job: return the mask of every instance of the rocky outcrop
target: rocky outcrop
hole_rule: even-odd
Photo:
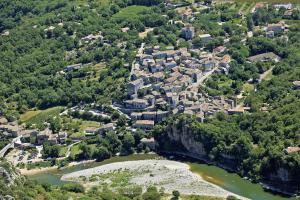
[[[278,168],[280,169],[277,169],[276,173],[274,173],[270,174],[270,180],[276,181],[287,182],[291,181],[291,179],[289,171],[283,168]]]
[[[187,151],[195,156],[203,157],[208,155],[207,154],[202,143],[194,139],[195,135],[187,126],[183,126],[182,129],[178,130],[176,126],[170,126],[168,129],[167,134],[169,139],[181,144]]]
[[[0,200],[14,200],[15,198],[9,195],[1,196],[0,194]]]
[[[16,184],[20,183],[25,178],[21,176],[8,162],[1,160],[0,165],[0,179],[1,179],[7,184],[5,185],[9,187]]]
[[[231,150],[227,151],[226,146],[223,151],[217,152],[216,154],[212,154],[212,152],[208,152],[207,145],[208,141],[204,141],[198,128],[193,129],[191,124],[186,124],[180,120],[179,122],[174,120],[174,122],[167,125],[155,138],[158,143],[158,147],[157,150],[159,151],[187,156],[193,158],[206,161],[207,162],[218,166],[230,171],[239,172],[239,168],[237,167],[243,158],[239,157],[239,155],[231,153]],[[295,185],[299,185],[293,176],[291,170],[284,167],[278,167],[266,172],[261,180],[265,184],[261,184],[266,188],[277,192],[284,193],[290,195],[297,193],[298,189]],[[234,152],[239,152],[240,150],[239,146],[234,146],[236,147]]]
[[[13,177],[4,167],[0,167],[0,176],[2,180],[3,178],[5,182],[9,185],[11,185],[13,182]]]

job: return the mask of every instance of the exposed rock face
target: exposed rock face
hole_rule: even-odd
[[[18,183],[22,182],[23,178],[11,165],[5,161],[0,160],[0,179],[4,180],[4,181],[8,187],[9,187]]]
[[[270,179],[273,180],[277,181],[278,180],[283,182],[287,182],[291,181],[290,175],[288,171],[289,170],[287,170],[283,168],[279,168],[278,170],[277,168],[276,174],[272,174],[270,175]]]
[[[7,196],[0,196],[0,200],[14,200],[15,198],[9,195],[5,195]]]
[[[181,124],[180,125],[175,123],[167,126],[164,133],[162,138],[156,138],[158,142],[160,149],[165,151],[177,153],[183,153],[183,154],[191,157],[208,161],[212,161],[209,156],[210,152],[207,152],[204,147],[205,141],[202,140],[200,136],[201,134],[193,132],[193,129],[188,126],[189,125]],[[263,181],[267,182],[269,186],[272,186],[272,190],[288,194],[294,194],[297,189],[293,186],[295,181],[296,181],[290,171],[283,167],[278,168],[274,168],[273,173],[271,171],[266,174]],[[237,159],[238,155],[229,154],[225,152],[220,152],[218,159],[213,161],[217,165],[231,171],[237,171],[236,164]],[[164,146],[167,142],[168,141],[173,145],[171,149],[166,148]]]
[[[13,182],[13,178],[11,174],[3,167],[0,167],[0,175],[1,179],[4,179],[7,184],[8,182],[8,185],[11,185]]]
[[[168,128],[167,132],[169,139],[174,141],[183,145],[183,146],[187,151],[195,156],[197,156],[202,157],[207,155],[207,154],[202,143],[195,140],[195,134],[193,134],[193,132],[185,126],[180,130],[175,126],[172,126]]]

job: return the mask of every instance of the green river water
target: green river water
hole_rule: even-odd
[[[217,185],[231,192],[245,197],[250,199],[257,200],[295,200],[295,198],[291,198],[285,197],[271,193],[266,191],[258,184],[251,183],[250,181],[243,179],[235,173],[230,173],[218,167],[199,162],[185,162],[191,166],[191,171],[198,174],[205,180],[212,183]],[[61,185],[66,182],[60,180],[60,177],[64,174],[98,166],[115,162],[135,160],[142,160],[149,159],[162,158],[155,154],[137,154],[135,155],[125,156],[119,157],[115,157],[99,162],[88,163],[70,167],[59,170],[54,170],[33,175],[29,176],[30,179],[38,181],[40,183],[47,183],[55,185]]]

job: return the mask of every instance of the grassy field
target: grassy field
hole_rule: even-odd
[[[80,143],[78,144],[77,144],[71,147],[70,154],[71,157],[76,158],[74,157],[82,152],[79,147],[80,147]],[[87,145],[91,148],[92,152],[96,149],[96,144],[89,144],[91,145]]]
[[[248,93],[254,90],[254,85],[252,84],[246,83],[243,85],[243,89],[242,90],[246,93]]]
[[[77,155],[77,154],[81,153],[81,150],[79,148],[79,144],[72,146],[71,149],[70,155],[73,156]]]
[[[20,116],[20,120],[23,122],[25,122],[29,120],[37,115],[43,111],[40,110],[30,110]]]
[[[62,146],[60,149],[59,153],[59,157],[64,157],[65,156],[67,152],[68,146]]]
[[[38,124],[43,123],[52,116],[52,117],[55,116],[59,115],[59,114],[62,110],[63,107],[57,106],[59,107],[54,107],[44,110],[34,110],[28,111],[20,116],[20,121],[23,123],[34,124]]]
[[[81,121],[80,130],[82,132],[84,132],[85,129],[89,127],[96,127],[96,128],[100,127],[100,124],[98,122],[92,121],[83,121],[85,120]]]
[[[106,67],[105,63],[98,63],[95,65],[91,66],[89,70],[93,72],[95,72],[95,76],[89,78],[91,79],[88,80],[92,80],[94,81],[99,80],[101,72],[105,69],[105,65]]]
[[[117,13],[112,16],[112,18],[118,20],[122,20],[127,19],[139,17],[137,16],[144,11],[145,11],[150,8],[145,6],[130,6],[122,9]]]

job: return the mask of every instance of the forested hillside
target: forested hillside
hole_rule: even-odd
[[[1,58],[0,65],[0,97],[1,111],[12,121],[29,108],[45,108],[60,105],[67,105],[96,102],[108,102],[113,97],[122,99],[124,82],[128,75],[131,62],[135,55],[135,51],[141,42],[137,30],[143,31],[145,24],[152,20],[152,14],[162,12],[158,10],[146,9],[135,18],[128,18],[120,20],[112,16],[125,6],[136,4],[141,5],[145,3],[138,1],[129,2],[123,1],[112,4],[105,1],[91,1],[87,4],[80,1],[33,1],[13,1],[5,0],[0,2],[0,32],[4,33],[0,37],[0,54]],[[60,73],[66,66],[79,63],[84,66],[78,71],[65,74]],[[90,42],[86,42],[83,38],[91,34],[95,35],[100,33],[103,39]],[[128,25],[132,30],[123,33],[120,29]],[[149,5],[160,3],[157,1],[147,1]]]

